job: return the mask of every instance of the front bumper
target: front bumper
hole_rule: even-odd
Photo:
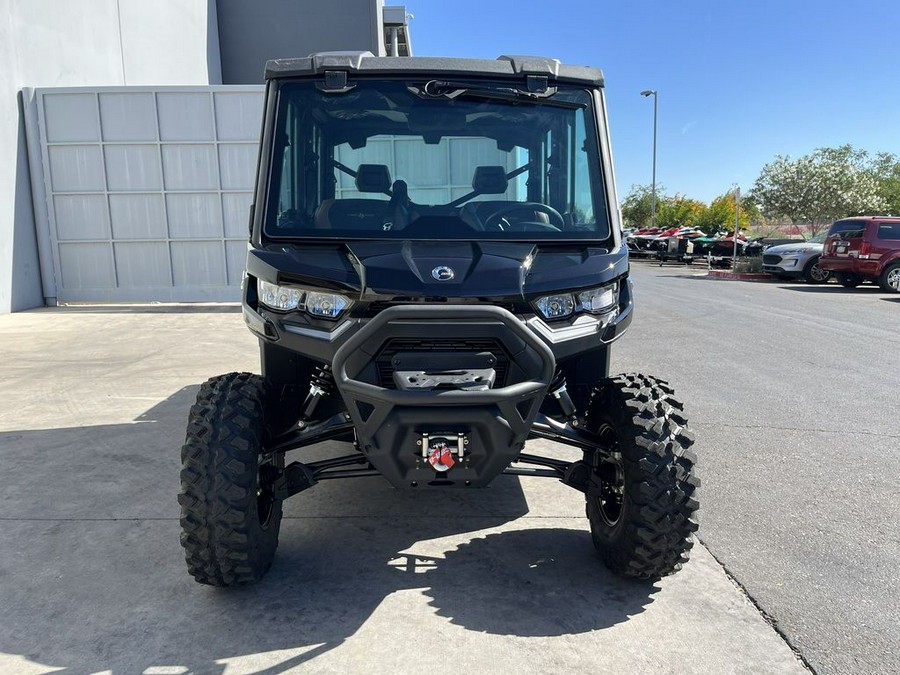
[[[795,256],[791,257],[783,257],[779,255],[767,255],[763,254],[763,272],[783,276],[801,276],[805,263],[807,259]]]
[[[522,449],[555,373],[556,361],[550,348],[514,314],[494,306],[453,305],[436,307],[412,306],[394,307],[384,310],[353,335],[335,354],[333,365],[336,385],[354,422],[359,447],[369,462],[396,487],[435,485],[465,487],[483,487],[513,462]],[[499,342],[511,361],[502,387],[479,390],[443,389],[402,390],[380,386],[378,358],[383,346],[392,340],[424,341],[436,335],[465,344],[467,339],[489,336]],[[431,435],[460,440],[459,451],[451,469],[438,471],[428,460],[426,441]],[[460,358],[473,356],[460,352]]]

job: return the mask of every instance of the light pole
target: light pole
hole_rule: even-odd
[[[655,227],[656,195],[656,173],[657,151],[657,131],[658,109],[658,92],[655,90],[645,90],[641,92],[641,96],[646,97],[653,95],[654,101],[653,141],[652,186],[651,217],[651,227]]]

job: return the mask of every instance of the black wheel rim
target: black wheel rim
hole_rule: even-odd
[[[595,467],[595,473],[600,486],[601,495],[597,500],[598,511],[602,520],[608,527],[613,528],[620,522],[624,506],[625,484],[624,467],[617,438],[614,429],[606,424],[599,432],[600,439],[610,450],[609,456],[601,459]]]
[[[278,473],[278,469],[284,465],[284,454],[278,455],[273,453],[260,456],[257,474],[257,488],[256,495],[258,520],[261,526],[266,527],[272,519],[277,500],[274,494],[273,483]]]

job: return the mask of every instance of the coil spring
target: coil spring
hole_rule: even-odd
[[[557,367],[557,369],[553,379],[550,384],[548,389],[548,393],[554,393],[566,385],[566,378],[562,370]]]
[[[561,369],[557,369],[553,379],[548,389],[548,393],[557,400],[561,411],[565,417],[571,419],[573,425],[577,425],[576,408],[569,394],[566,389],[566,378]]]
[[[335,390],[335,384],[331,365],[323,364],[315,367],[311,377],[311,390],[318,389],[322,396],[329,396],[333,394]]]

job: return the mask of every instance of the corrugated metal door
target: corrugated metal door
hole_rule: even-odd
[[[36,89],[42,163],[58,302],[238,301],[239,286],[245,261],[249,206],[251,201],[263,102],[262,87],[200,87],[56,89]]]

